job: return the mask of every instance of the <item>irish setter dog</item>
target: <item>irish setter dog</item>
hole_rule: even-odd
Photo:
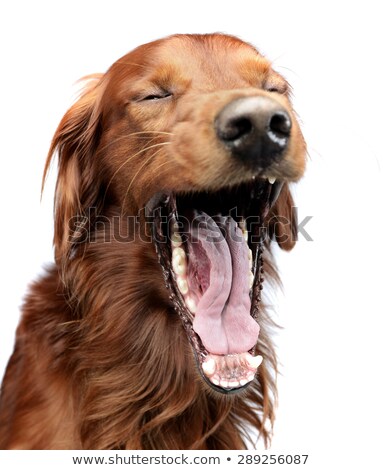
[[[2,385],[0,411],[0,448],[10,449],[242,449],[252,445],[250,434],[269,443],[275,411],[277,361],[270,335],[273,325],[261,297],[263,281],[272,286],[278,279],[271,251],[272,243],[288,251],[295,245],[297,225],[288,183],[299,180],[305,170],[306,146],[289,97],[289,85],[254,47],[236,38],[221,34],[176,35],[140,46],[114,63],[105,74],[90,76],[81,96],[64,116],[54,136],[46,164],[44,179],[55,154],[59,165],[55,196],[55,263],[30,288],[24,304],[14,350]]]

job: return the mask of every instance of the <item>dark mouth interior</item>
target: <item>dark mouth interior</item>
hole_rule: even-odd
[[[215,192],[205,191],[191,193],[179,194],[176,197],[176,209],[179,214],[185,214],[188,210],[192,209],[205,212],[212,216],[219,214],[225,215],[230,215],[238,221],[240,216],[247,218],[253,216],[265,217],[266,213],[273,204],[280,191],[280,185],[277,183],[271,185],[265,178],[251,183],[244,184],[227,189],[225,188]]]
[[[146,205],[147,215],[152,220],[154,242],[163,271],[170,298],[183,323],[194,352],[201,375],[210,386],[221,393],[235,392],[247,386],[253,379],[262,358],[255,355],[259,327],[256,320],[259,309],[262,275],[263,227],[266,216],[277,198],[282,186],[278,181],[272,184],[267,179],[256,179],[249,183],[213,192],[207,191],[177,194],[171,193],[156,194]]]

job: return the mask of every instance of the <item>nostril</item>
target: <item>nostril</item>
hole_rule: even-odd
[[[239,139],[243,136],[251,132],[253,126],[251,120],[245,117],[239,117],[237,118],[233,118],[228,121],[222,127],[218,128],[219,136],[222,140],[229,142],[235,141]]]
[[[291,122],[290,118],[287,113],[280,111],[272,116],[270,120],[269,127],[270,131],[272,131],[278,137],[287,137],[290,135],[291,127]]]
[[[214,125],[216,136],[231,154],[236,159],[258,168],[264,168],[283,158],[289,142],[292,126],[291,118],[287,110],[274,100],[268,97],[260,96],[252,96],[235,99],[222,108],[215,118]]]

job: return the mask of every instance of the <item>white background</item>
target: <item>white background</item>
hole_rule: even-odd
[[[300,217],[314,216],[306,227],[314,241],[300,240],[292,253],[278,256],[285,290],[276,300],[279,321],[285,328],[277,338],[283,374],[279,380],[280,401],[272,450],[311,454],[306,468],[351,468],[351,463],[370,470],[382,468],[383,464],[378,458],[381,444],[383,351],[382,342],[382,221],[383,181],[382,170],[383,84],[381,16],[379,2],[231,1],[176,2],[168,1],[110,1],[4,2],[0,8],[1,79],[0,96],[0,204],[1,288],[0,377],[10,355],[21,302],[27,285],[52,258],[52,204],[55,173],[51,172],[46,192],[40,204],[40,186],[45,157],[54,131],[60,119],[74,99],[74,82],[86,74],[104,71],[118,58],[141,43],[174,33],[199,33],[219,31],[236,35],[257,46],[293,85],[295,107],[301,117],[310,155],[307,174],[295,191]]]

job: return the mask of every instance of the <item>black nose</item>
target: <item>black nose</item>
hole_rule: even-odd
[[[288,113],[278,102],[271,98],[261,96],[257,97],[247,97],[236,99],[225,106],[216,117],[215,123],[217,136],[231,152],[233,156],[239,158],[244,162],[258,168],[266,168],[272,163],[281,159],[288,145],[292,124]]]

